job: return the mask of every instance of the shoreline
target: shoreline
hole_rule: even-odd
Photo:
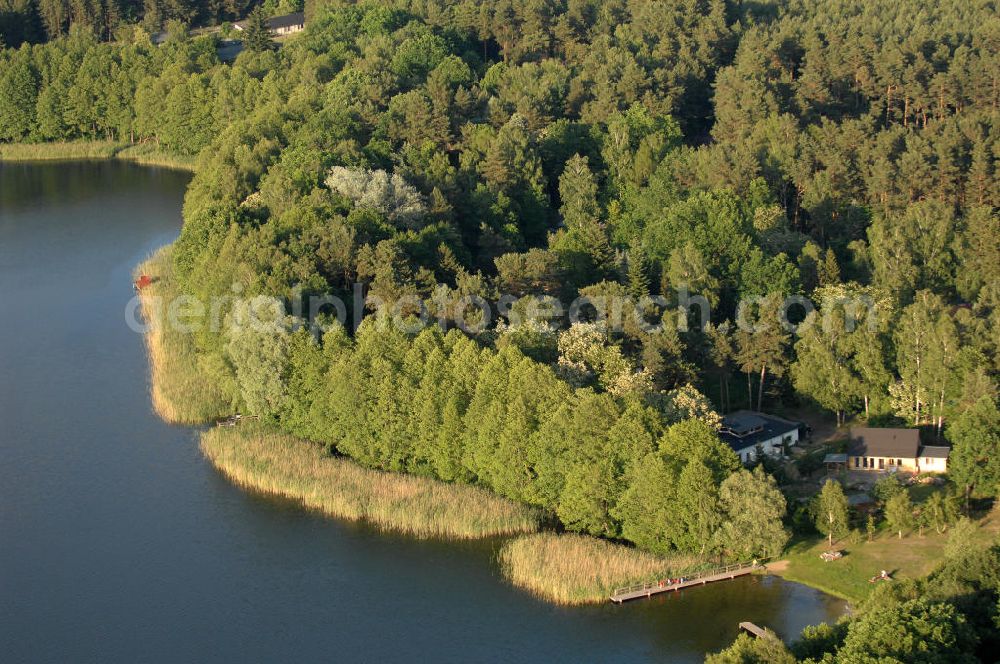
[[[484,488],[453,484],[422,477],[366,469],[351,459],[325,456],[317,445],[243,422],[235,427],[215,427],[200,434],[200,448],[206,459],[230,481],[247,490],[289,498],[333,518],[368,521],[377,527],[420,537],[440,536],[455,539],[495,536],[511,536],[497,556],[503,578],[516,587],[546,601],[562,605],[605,603],[612,589],[672,572],[681,573],[698,563],[690,556],[659,557],[627,546],[580,534],[539,532],[540,516],[535,509],[497,496]],[[170,335],[166,326],[158,325],[163,301],[177,294],[172,274],[171,245],[166,245],[136,267],[136,272],[150,275],[154,281],[139,294],[143,318],[150,325],[144,337],[151,371],[150,392],[154,413],[170,424],[193,426],[208,424],[232,413],[221,392],[208,384],[199,370],[196,350],[187,335]],[[515,517],[489,523],[489,511],[501,505]],[[377,509],[371,507],[379,491],[383,498],[394,493],[400,494]],[[269,445],[255,438],[272,437]]]
[[[668,576],[682,576],[706,563],[691,555],[660,556],[582,534],[539,531],[541,516],[534,508],[500,497],[484,488],[413,475],[368,469],[348,458],[330,456],[320,445],[272,430],[265,425],[245,421],[233,426],[218,426],[201,432],[198,445],[204,457],[228,480],[246,491],[293,500],[305,508],[332,518],[368,523],[380,529],[415,537],[464,540],[507,536],[496,557],[502,577],[510,584],[538,598],[557,605],[570,606],[605,604],[614,588]]]
[[[232,410],[223,393],[213,382],[203,380],[198,354],[188,334],[172,334],[168,326],[161,325],[163,300],[172,300],[177,294],[173,278],[171,244],[157,251],[136,267],[135,272],[151,275],[153,282],[138,294],[142,318],[148,328],[143,336],[150,366],[150,392],[152,407],[155,413],[169,424],[193,426],[202,425],[230,415]]]
[[[943,532],[935,532],[933,528],[908,531],[905,537],[899,538],[896,533],[884,526],[874,531],[872,540],[862,537],[855,539],[845,538],[835,542],[833,548],[845,553],[844,558],[830,562],[821,561],[820,554],[830,548],[825,540],[818,539],[797,541],[787,548],[781,560],[785,564],[772,570],[776,575],[857,605],[864,601],[878,585],[870,582],[883,569],[890,570],[893,579],[901,580],[926,578],[945,557],[945,549],[952,530],[950,526]],[[1000,507],[994,507],[991,511],[976,518],[973,522],[976,526],[973,542],[984,545],[995,542],[1000,531]]]
[[[796,583],[813,589],[835,598],[845,601],[850,606],[864,600],[863,597],[855,597],[821,583],[814,582],[804,576],[800,576],[793,573],[789,574],[786,567],[783,569],[769,569],[768,573],[781,578],[787,582]]]
[[[466,539],[537,532],[541,517],[535,509],[500,497],[482,488],[443,482],[428,478],[366,469],[352,460],[327,456],[320,446],[244,422],[236,427],[215,427],[201,433],[200,448],[204,456],[233,483],[244,488],[300,501],[306,508],[315,509],[331,517],[367,521],[378,527],[421,537],[439,536],[456,539]],[[141,291],[139,298],[143,319],[148,326],[144,337],[150,368],[150,394],[154,413],[170,424],[196,426],[218,421],[234,412],[223,391],[204,378],[197,351],[188,334],[172,334],[169,326],[160,325],[163,303],[178,294],[172,271],[171,246],[166,245],[136,267],[136,272],[152,276],[152,283]]]
[[[196,171],[196,157],[177,155],[157,148],[151,144],[134,144],[111,141],[74,141],[33,143],[0,143],[0,163],[33,163],[90,160],[115,160],[129,162],[141,165],[179,170],[192,173]]]
[[[231,482],[245,489],[292,499],[329,517],[368,522],[383,529],[421,537],[464,539],[494,536],[511,536],[498,552],[497,561],[503,578],[514,586],[545,601],[566,606],[604,603],[614,588],[661,577],[683,575],[704,562],[685,554],[662,557],[617,543],[582,534],[539,531],[539,515],[529,506],[514,503],[479,487],[452,484],[418,476],[366,469],[351,459],[323,456],[320,446],[243,422],[235,428],[212,428],[201,434],[200,451]],[[195,426],[215,422],[231,414],[233,408],[219,388],[204,380],[196,350],[188,335],[171,335],[165,326],[157,325],[163,300],[177,295],[172,272],[171,245],[166,245],[136,267],[136,272],[153,276],[153,283],[140,293],[142,313],[150,327],[144,336],[151,369],[150,394],[155,413],[169,424]],[[470,495],[493,506],[504,504],[520,514],[515,525],[469,525],[477,516],[466,513],[474,501],[461,499]],[[852,601],[855,599],[783,570],[770,572],[788,581],[799,583],[837,598]],[[371,507],[376,485],[383,497],[399,492],[398,500],[389,500],[376,510]],[[273,437],[270,446],[252,438]],[[291,454],[274,455],[275,446]],[[448,522],[434,521],[446,513]]]

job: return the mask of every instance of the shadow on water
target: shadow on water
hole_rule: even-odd
[[[751,620],[791,637],[804,626],[839,615],[843,604],[810,589],[773,578],[746,578],[622,606],[556,607],[534,599],[501,579],[494,556],[501,541],[451,542],[412,539],[320,517],[289,502],[246,493],[230,484],[201,458],[193,430],[165,425],[152,414],[148,396],[148,373],[141,339],[123,324],[132,268],[140,259],[178,234],[186,174],[113,162],[0,166],[0,650],[3,661],[394,661],[420,659],[439,661],[591,661],[646,660],[694,663],[734,638],[738,621]]]

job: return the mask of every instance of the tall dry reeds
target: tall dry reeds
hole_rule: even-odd
[[[424,537],[473,538],[529,532],[538,529],[538,517],[534,510],[476,487],[448,483],[428,478],[370,470],[346,459],[331,457],[318,445],[269,431],[263,426],[245,422],[235,427],[217,427],[201,434],[201,448],[206,457],[229,478],[242,486],[266,493],[300,500],[305,506],[335,517],[366,521],[381,528]]]
[[[0,162],[16,162],[61,161],[91,159],[117,159],[146,165],[193,171],[195,167],[196,157],[173,154],[158,148],[152,144],[131,144],[112,141],[89,140],[54,142],[0,144]]]
[[[88,159],[112,159],[120,148],[120,144],[112,141],[65,141],[63,142],[0,144],[0,161],[38,161]]]
[[[500,553],[500,563],[505,576],[515,584],[546,600],[569,605],[607,601],[614,589],[634,584],[682,574],[697,567],[701,562],[696,556],[680,555],[664,558],[621,545],[582,535],[569,534],[540,533],[519,537],[506,543]]]

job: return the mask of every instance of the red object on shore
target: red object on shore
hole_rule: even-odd
[[[136,290],[140,290],[148,286],[152,283],[152,278],[147,275],[141,275],[134,283]]]

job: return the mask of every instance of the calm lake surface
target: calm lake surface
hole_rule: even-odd
[[[812,589],[772,578],[745,578],[629,605],[563,609],[540,602],[503,582],[494,560],[498,542],[455,543],[402,538],[309,514],[288,503],[244,493],[221,478],[199,454],[193,430],[164,424],[151,412],[143,340],[124,325],[132,269],[146,254],[177,237],[186,174],[113,162],[0,166],[0,660],[5,662],[350,661],[701,661],[705,652],[722,648],[735,637],[739,620],[751,620],[791,638],[805,625],[837,617],[844,605]]]

